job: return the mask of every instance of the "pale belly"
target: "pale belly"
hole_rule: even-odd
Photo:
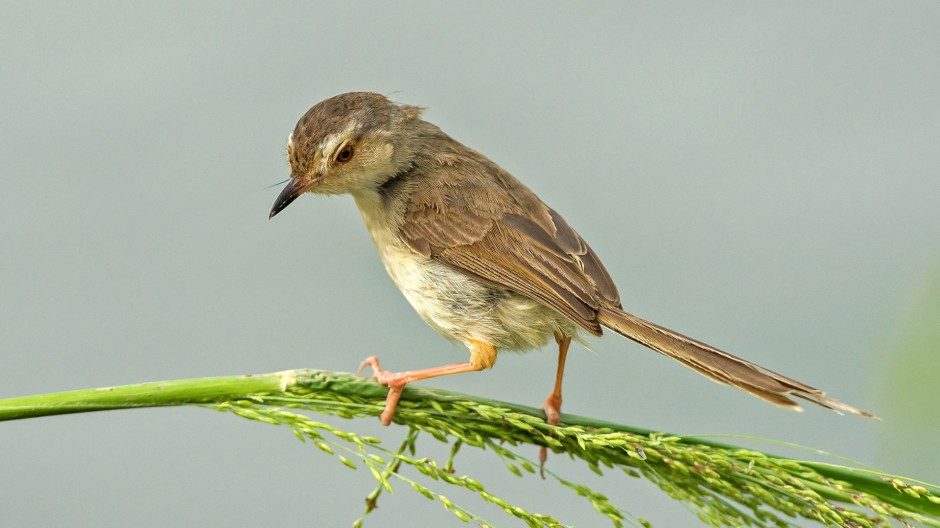
[[[559,313],[531,299],[507,290],[487,285],[434,260],[414,252],[386,228],[378,215],[378,204],[367,197],[356,196],[356,200],[383,263],[389,275],[424,321],[446,338],[469,345],[469,341],[481,341],[503,350],[525,350],[543,346],[556,335],[563,335],[577,338],[577,326]]]
[[[403,244],[394,242],[378,250],[388,273],[409,302],[422,318],[433,328],[447,338],[457,342],[482,341],[504,350],[524,350],[543,346],[557,333],[572,336],[576,333],[575,325],[558,313],[533,300],[510,291],[486,285],[432,259],[419,255]]]

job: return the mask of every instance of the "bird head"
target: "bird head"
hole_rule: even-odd
[[[408,166],[413,155],[408,146],[408,126],[412,121],[419,120],[422,108],[396,104],[381,94],[364,92],[353,92],[339,95],[322,101],[311,108],[301,117],[288,140],[287,155],[291,171],[290,181],[277,198],[268,216],[272,218],[303,193],[332,194],[354,194],[377,188]]]

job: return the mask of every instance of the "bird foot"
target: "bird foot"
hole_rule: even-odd
[[[366,366],[369,366],[373,372],[372,377],[381,384],[391,387],[402,387],[407,384],[406,373],[396,373],[383,370],[380,366],[378,358],[373,355],[364,360],[357,369],[357,374],[361,375],[362,372]]]
[[[546,415],[546,422],[550,425],[558,425],[560,412],[562,401],[561,395],[553,392],[545,401],[542,408]],[[539,450],[540,473],[544,480],[544,466],[548,457],[547,447],[543,446]]]
[[[560,412],[562,403],[562,399],[560,395],[555,393],[553,393],[547,397],[542,407],[542,408],[546,415],[546,422],[551,425],[558,425]]]
[[[379,383],[389,387],[389,392],[386,399],[386,406],[379,418],[381,423],[386,426],[390,425],[392,419],[403,389],[407,383],[406,377],[405,373],[393,373],[381,369],[378,358],[374,355],[365,359],[358,368],[357,373],[361,375],[363,369],[367,366],[371,367],[372,371],[372,377]]]

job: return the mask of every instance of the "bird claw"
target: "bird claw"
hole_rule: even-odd
[[[372,372],[372,376],[379,384],[389,386],[389,391],[386,400],[386,406],[379,418],[382,425],[387,426],[391,424],[399,398],[405,385],[404,377],[402,373],[390,373],[381,369],[378,358],[374,355],[362,361],[357,370],[357,375],[361,375],[363,369],[367,366],[371,367]]]
[[[561,406],[562,404],[562,400],[560,395],[553,393],[547,397],[542,407],[542,408],[546,415],[546,422],[550,425],[558,425]]]
[[[559,418],[562,401],[561,395],[554,392],[546,398],[542,408],[546,416],[546,423],[553,426],[559,424]],[[548,458],[548,452],[547,447],[543,446],[539,450],[540,473],[542,479],[545,479],[544,468]]]
[[[379,384],[387,386],[391,388],[395,388],[402,389],[407,383],[407,373],[403,372],[396,373],[383,370],[380,366],[378,358],[374,355],[363,360],[358,369],[356,374],[360,375],[364,368],[367,366],[371,367],[372,373],[371,378],[375,379]]]
[[[377,356],[372,355],[361,362],[357,370],[357,375],[361,375],[362,372],[367,365],[371,367],[373,373],[372,377],[377,378],[379,374],[383,372],[380,366]]]

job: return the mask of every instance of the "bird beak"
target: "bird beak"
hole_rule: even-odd
[[[278,196],[269,214],[269,219],[272,218],[285,208],[297,198],[315,184],[316,180],[310,181],[300,177],[291,177],[289,182]]]

